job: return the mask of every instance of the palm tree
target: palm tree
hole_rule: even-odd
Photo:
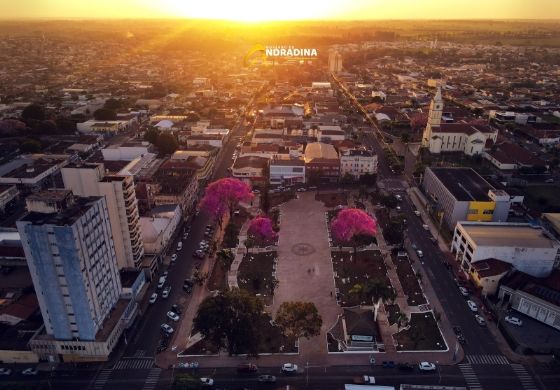
[[[399,329],[405,328],[409,323],[410,322],[406,314],[402,312],[399,311],[396,318],[396,322],[398,329],[399,332],[401,330]]]
[[[386,302],[391,297],[395,294],[394,290],[390,287],[382,280],[379,278],[373,278],[368,281],[365,287],[367,294],[371,297],[374,308],[374,321],[376,321],[377,317],[378,310],[381,302]]]

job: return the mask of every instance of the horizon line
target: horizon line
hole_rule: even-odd
[[[131,18],[121,17],[104,17],[70,16],[68,17],[49,16],[45,17],[28,17],[0,18],[0,22],[27,21],[74,21],[78,20],[105,21],[159,21],[163,20],[178,21],[203,21],[228,22],[242,24],[277,23],[304,22],[327,22],[331,21],[344,22],[360,22],[383,21],[505,21],[518,22],[522,21],[551,22],[560,22],[560,18],[487,18],[483,17],[479,18],[382,18],[360,19],[339,19],[335,18],[313,19],[304,18],[302,19],[291,19],[244,21],[231,19],[209,18],[183,17],[172,16],[150,17],[135,17]]]

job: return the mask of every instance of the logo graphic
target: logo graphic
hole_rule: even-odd
[[[282,60],[289,61],[310,61],[318,59],[318,50],[314,48],[297,48],[293,46],[265,46],[261,44],[256,44],[251,48],[243,58],[244,66],[249,67],[254,65],[266,63],[268,61]]]

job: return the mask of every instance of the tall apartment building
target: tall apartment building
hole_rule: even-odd
[[[340,153],[340,160],[341,176],[348,174],[356,178],[366,174],[377,174],[377,161],[378,163],[377,155],[368,150],[360,149],[350,149]]]
[[[109,220],[109,211],[104,197],[94,197],[70,198],[63,194],[59,199],[57,206],[50,209],[45,204],[40,208],[31,207],[30,212],[17,222],[18,229],[44,321],[47,335],[51,336],[56,340],[70,340],[93,341],[119,300],[122,289],[117,265]]]
[[[133,179],[133,175],[105,175],[103,164],[82,163],[69,165],[62,169],[62,176],[65,188],[70,189],[77,196],[104,196],[106,200],[117,261],[119,269],[128,268],[135,268],[139,270],[144,252],[140,223],[140,219]]]
[[[328,63],[329,71],[333,73],[340,73],[342,70],[342,57],[338,51],[330,51],[328,59]]]

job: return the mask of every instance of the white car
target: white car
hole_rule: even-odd
[[[290,363],[286,363],[282,365],[281,370],[284,373],[289,374],[293,373],[297,373],[298,367],[296,364]]]
[[[33,376],[38,374],[38,370],[35,368],[27,368],[22,371],[22,375]]]
[[[485,326],[486,324],[486,323],[485,319],[481,316],[477,314],[476,316],[475,314],[475,319],[480,326]]]
[[[459,290],[461,294],[462,295],[466,297],[470,296],[468,291],[465,287],[459,286]]]
[[[175,252],[171,257],[171,262],[175,262],[176,261],[178,256],[177,255]]]
[[[172,287],[168,286],[163,290],[162,294],[162,298],[168,298],[171,290],[171,288]]]
[[[158,294],[157,293],[153,293],[150,297],[149,302],[151,304],[155,303],[158,297]]]
[[[201,377],[200,380],[202,387],[210,387],[214,385],[214,380],[211,378],[209,378]]]
[[[511,316],[506,316],[505,319],[505,321],[511,324],[519,326],[522,326],[522,322],[519,318]]]
[[[423,224],[422,226],[424,230],[429,231],[429,226],[427,224]]]
[[[436,369],[436,365],[432,363],[428,362],[420,362],[418,366],[419,370],[422,371],[435,371]]]
[[[170,326],[169,325],[164,323],[165,324],[161,324],[161,328],[164,332],[168,334],[172,334],[174,331],[174,329]]]
[[[8,368],[0,368],[0,376],[8,376],[12,374],[12,370]]]
[[[178,241],[177,247],[177,251],[180,251],[181,250],[183,245],[181,241],[179,243]]]
[[[170,312],[167,312],[167,317],[176,322],[179,321],[179,315],[176,313],[172,311],[168,311]]]
[[[478,309],[476,303],[471,300],[468,300],[467,303],[469,307],[469,309],[473,312],[478,312]]]
[[[420,251],[419,248],[416,252],[419,258],[422,258],[423,257],[423,253],[421,249]]]
[[[421,216],[421,214],[419,210],[414,210],[414,214],[419,217]]]

